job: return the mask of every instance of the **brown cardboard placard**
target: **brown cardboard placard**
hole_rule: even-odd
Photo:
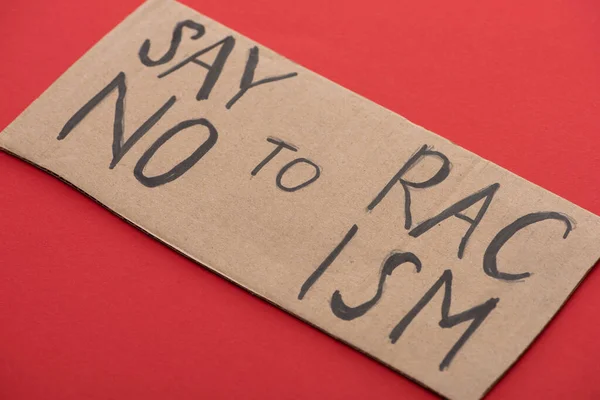
[[[599,257],[600,218],[292,62],[172,0],[154,0],[144,4],[90,50],[0,135],[1,148],[63,179],[155,238],[212,270],[448,398],[479,399],[534,340]]]

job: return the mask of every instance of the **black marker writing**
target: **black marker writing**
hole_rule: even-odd
[[[269,142],[277,145],[277,147],[251,171],[251,175],[254,176],[268,163],[284,148],[296,152],[297,148],[290,144],[283,141],[279,139],[270,137],[271,138],[267,138],[268,143]]]
[[[353,225],[341,241],[319,266],[307,279],[302,286],[300,291],[298,295],[298,299],[302,300],[308,291],[316,282],[323,274],[329,267],[342,251],[346,245],[350,242],[358,230],[357,225]]]
[[[362,304],[355,307],[350,307],[345,304],[339,290],[334,291],[331,300],[331,307],[332,311],[338,318],[349,321],[364,315],[368,311],[381,299],[383,292],[385,283],[387,276],[390,276],[397,267],[405,263],[410,263],[414,265],[417,273],[421,271],[421,261],[413,253],[407,252],[394,252],[385,261],[381,273],[377,291],[373,298]]]
[[[184,28],[187,28],[196,31],[189,39],[196,40],[204,35],[205,29],[203,25],[191,20],[186,20],[178,23],[174,29],[169,49],[164,55],[157,60],[152,60],[148,55],[150,49],[151,43],[149,39],[146,39],[140,48],[138,55],[141,62],[145,65],[151,67],[167,63],[173,59],[180,44],[182,37],[182,32]]]
[[[470,237],[484,216],[492,200],[495,193],[500,186],[497,182],[484,189],[465,198],[446,209],[436,216],[425,221],[410,231],[409,235],[413,237],[418,237],[449,217],[453,216],[468,222],[471,225],[461,240],[458,251],[458,258],[462,259],[464,251]],[[485,198],[483,205],[480,208],[474,220],[463,213],[461,213],[483,199]]]
[[[201,159],[214,145],[217,141],[218,133],[214,126],[207,120],[203,118],[184,121],[171,128],[160,137],[146,151],[138,161],[134,169],[134,175],[139,182],[148,187],[155,187],[173,181],[185,173]],[[153,156],[165,143],[179,132],[194,125],[201,125],[206,127],[209,132],[209,136],[192,154],[168,171],[157,176],[149,177],[144,174],[144,169]]]
[[[411,196],[409,188],[416,188],[421,189],[431,187],[436,185],[443,181],[449,174],[451,165],[449,160],[445,155],[440,152],[428,149],[426,144],[415,153],[393,177],[389,182],[374,199],[368,206],[367,210],[373,210],[396,184],[400,183],[404,190],[405,198],[404,208],[405,210],[405,229],[410,229],[412,225],[411,202]],[[443,164],[433,177],[423,182],[414,182],[408,181],[402,178],[404,174],[408,171],[424,158],[429,156],[437,157],[442,160]]]
[[[457,353],[487,317],[496,306],[499,301],[499,298],[492,298],[481,304],[462,312],[450,316],[450,310],[452,295],[452,271],[446,270],[438,280],[396,326],[394,327],[389,336],[392,343],[395,343],[418,314],[431,300],[440,289],[444,285],[444,295],[441,310],[441,319],[439,323],[440,327],[445,328],[451,328],[459,324],[468,321],[472,321],[469,326],[450,350],[439,365],[440,370],[447,368]]]
[[[320,168],[313,162],[305,158],[297,158],[284,166],[277,175],[276,180],[276,184],[278,188],[287,192],[294,192],[303,188],[309,185],[315,181],[320,177]],[[315,169],[315,174],[309,179],[304,182],[292,187],[287,187],[282,184],[282,179],[285,174],[288,170],[294,166],[299,163],[303,163],[307,164],[311,166]]]
[[[286,74],[277,76],[264,78],[255,82],[253,82],[255,70],[259,61],[259,50],[257,46],[254,46],[250,51],[243,75],[241,79],[239,92],[230,99],[226,104],[226,108],[229,109],[251,88],[264,84],[290,78],[298,75],[296,72]]]
[[[571,221],[565,215],[555,212],[539,212],[528,214],[519,218],[515,221],[498,232],[498,233],[490,243],[484,254],[483,266],[484,272],[488,275],[497,279],[505,280],[509,281],[523,279],[532,275],[528,272],[513,274],[509,273],[499,272],[497,266],[497,257],[498,253],[510,238],[522,229],[532,224],[551,219],[559,220],[565,223],[566,229],[563,236],[565,240],[572,229]]]
[[[204,49],[198,51],[166,71],[158,75],[158,78],[163,78],[176,71],[189,63],[193,63],[208,70],[208,72],[200,89],[196,97],[197,100],[204,100],[208,98],[221,73],[225,63],[235,44],[235,40],[231,35],[222,40]],[[212,64],[208,64],[198,59],[202,55],[216,48],[219,47],[219,51],[215,59]]]
[[[367,210],[372,211],[398,183],[404,191],[404,226],[410,236],[417,238],[451,217],[466,221],[469,225],[458,246],[458,259],[462,258],[471,237],[482,221],[500,185],[496,183],[466,197],[413,228],[411,202],[416,190],[430,188],[443,182],[450,175],[451,163],[447,156],[425,145],[412,155],[368,205]],[[149,146],[134,166],[133,175],[144,186],[153,188],[178,179],[198,163],[217,143],[219,135],[216,128],[205,118],[182,121],[165,132]],[[178,100],[173,95],[146,119],[128,138],[124,139],[124,122],[127,85],[125,72],[120,72],[112,81],[98,92],[65,123],[56,139],[64,140],[93,110],[116,91],[112,144],[112,158],[108,168],[113,169],[138,141],[158,123]],[[448,368],[453,359],[498,304],[499,298],[493,298],[459,313],[450,314],[453,273],[447,269],[390,332],[389,339],[395,344],[419,314],[443,288],[440,328],[452,328],[465,322],[469,323],[465,331],[447,353],[439,365],[440,370]],[[381,301],[389,278],[400,265],[409,264],[420,274],[422,263],[414,253],[395,251],[384,259],[377,283],[377,289],[371,298],[356,306],[348,306],[339,290],[335,290],[331,296],[330,308],[336,317],[348,322],[362,317]],[[207,100],[211,94],[236,43],[233,35],[227,37],[190,55],[182,55],[184,59],[158,75],[159,79],[166,77],[191,63],[204,68],[205,77],[196,95],[196,100]],[[568,217],[556,212],[538,212],[523,216],[500,230],[489,244],[483,257],[483,270],[489,277],[509,281],[530,277],[530,272],[510,273],[498,271],[497,258],[500,251],[516,233],[530,225],[550,219],[562,221],[567,227],[562,237],[566,239],[573,227]],[[153,176],[148,175],[147,168],[161,148],[182,131],[200,125],[208,131],[208,137],[199,145],[185,150],[187,157],[166,171]],[[147,38],[138,50],[139,62],[148,67],[164,65],[174,60],[186,33],[189,40],[197,40],[205,35],[205,26],[191,20],[180,21],[174,28],[169,47],[162,55],[150,56],[152,42]],[[276,187],[286,192],[295,192],[317,181],[321,175],[321,167],[307,158],[297,158],[282,166],[275,178]],[[250,50],[240,82],[238,91],[224,106],[229,110],[253,88],[298,76],[296,72],[254,79],[259,62],[259,48],[255,45]],[[303,284],[297,298],[301,300],[328,269],[358,232],[358,225],[353,225],[342,239]],[[275,145],[271,152],[251,170],[251,175],[255,176],[283,150],[297,152],[298,148],[279,139],[267,138],[268,142]],[[434,157],[443,163],[436,171],[431,171],[424,181],[406,179],[406,174],[417,165]],[[315,170],[310,178],[290,186],[289,177],[302,168],[302,163]],[[467,210],[481,203],[475,217],[467,216]],[[211,63],[199,59],[211,54],[215,56]],[[299,168],[289,174],[286,181],[286,174],[295,167]],[[259,90],[268,91],[271,85]]]
[[[59,140],[65,139],[74,128],[94,109],[108,96],[116,89],[118,93],[115,109],[113,128],[112,159],[109,168],[114,168],[126,153],[130,150],[132,146],[144,136],[162,117],[171,107],[177,101],[174,95],[151,116],[124,142],[124,104],[127,90],[125,73],[120,72],[108,85],[99,92],[69,119],[62,129],[57,138]]]

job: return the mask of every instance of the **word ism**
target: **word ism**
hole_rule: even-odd
[[[418,238],[448,218],[455,217],[465,221],[469,226],[459,243],[457,258],[462,259],[469,240],[484,217],[500,185],[496,183],[468,196],[436,215],[413,227],[411,208],[411,190],[430,188],[444,181],[450,174],[450,160],[442,153],[423,146],[403,165],[367,207],[367,211],[373,211],[386,196],[391,189],[399,185],[404,190],[404,227],[411,237]],[[146,150],[135,165],[133,174],[142,185],[151,188],[165,184],[181,177],[210,151],[218,141],[218,131],[208,119],[199,118],[182,121],[166,131]],[[499,298],[493,298],[462,312],[450,315],[453,273],[449,269],[444,271],[440,277],[414,306],[389,333],[389,338],[393,344],[398,340],[414,319],[443,287],[440,327],[449,328],[470,321],[469,326],[443,359],[439,367],[440,371],[446,369],[459,351],[497,305]],[[124,139],[124,106],[127,89],[125,72],[120,72],[110,83],[94,96],[68,120],[58,135],[57,140],[64,140],[78,124],[107,97],[116,89],[118,95],[115,106],[112,149],[112,159],[108,167],[112,170],[134,145],[152,128],[178,100],[173,95],[137,129],[128,139]],[[562,238],[567,237],[573,227],[569,218],[557,212],[537,212],[522,216],[499,231],[487,247],[483,259],[483,271],[492,278],[507,281],[523,280],[531,275],[527,272],[514,274],[498,271],[497,255],[506,243],[519,231],[531,225],[547,220],[560,220],[567,226]],[[199,101],[208,99],[235,44],[235,39],[230,35],[221,40],[195,53],[156,76],[161,80],[191,63],[207,71],[195,99]],[[208,131],[208,137],[194,152],[167,172],[150,177],[143,171],[159,149],[179,132],[200,124]],[[384,260],[376,293],[371,299],[353,308],[345,303],[339,290],[333,293],[331,299],[331,310],[336,317],[348,321],[361,317],[376,305],[383,296],[385,280],[400,266],[408,263],[419,273],[423,267],[420,259],[413,253],[395,251]],[[284,192],[295,192],[317,181],[321,175],[320,166],[306,158],[297,158],[282,167],[275,179],[276,186]],[[193,31],[190,40],[200,39],[205,33],[204,26],[191,20],[185,20],[175,25],[169,49],[158,59],[150,58],[151,41],[145,40],[138,52],[140,62],[147,67],[157,67],[173,61],[181,42],[184,29]],[[259,62],[259,50],[256,46],[251,48],[241,79],[238,92],[224,105],[228,111],[252,89],[262,85],[287,79],[297,76],[295,72],[255,80],[254,75]],[[358,232],[358,225],[353,225],[340,242],[303,284],[297,298],[301,301]],[[403,177],[409,170],[428,157],[436,157],[442,161],[442,165],[431,178],[421,182],[409,181]],[[283,150],[297,152],[298,148],[279,139],[270,137],[266,140],[276,147],[249,173],[254,177]],[[288,186],[283,183],[283,178],[289,170],[303,163],[315,169],[311,178],[294,186]],[[218,52],[212,64],[201,61],[198,57],[213,51]],[[474,219],[463,212],[483,200]]]
[[[450,160],[441,152],[432,150],[425,145],[418,150],[398,171],[367,207],[367,211],[373,211],[386,196],[391,189],[398,185],[404,190],[404,212],[405,228],[411,237],[418,238],[450,217],[456,217],[468,223],[469,227],[461,239],[458,249],[457,258],[462,259],[469,240],[482,220],[496,193],[500,187],[500,183],[495,183],[462,199],[438,214],[413,227],[411,209],[411,189],[424,189],[437,185],[446,179],[450,173]],[[440,371],[448,368],[452,360],[467,341],[495,308],[500,299],[492,298],[467,310],[451,315],[450,310],[452,298],[452,271],[448,268],[415,305],[395,326],[388,335],[393,344],[399,339],[414,319],[443,287],[443,297],[439,327],[450,328],[470,320],[470,325],[448,352],[439,365]],[[522,280],[530,276],[530,272],[510,273],[499,271],[497,260],[498,254],[505,244],[519,231],[529,226],[547,220],[561,220],[566,226],[563,236],[564,240],[573,228],[571,221],[567,216],[557,212],[536,212],[522,216],[499,231],[488,245],[483,258],[483,270],[490,277],[506,281]],[[407,264],[419,273],[423,267],[420,260],[414,253],[394,251],[384,259],[376,292],[371,299],[359,305],[352,307],[346,304],[339,289],[332,294],[330,304],[333,314],[343,320],[350,321],[362,316],[377,304],[383,295],[385,281],[399,266]],[[353,240],[358,230],[358,225],[353,225],[340,242],[308,278],[302,286],[297,299],[302,300],[315,283],[319,280],[348,244]],[[427,157],[435,157],[442,160],[442,165],[431,178],[421,182],[409,181],[403,177],[408,171]],[[483,200],[474,219],[467,216],[465,211]]]

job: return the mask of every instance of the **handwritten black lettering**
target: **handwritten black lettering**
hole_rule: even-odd
[[[488,275],[497,279],[509,281],[523,279],[528,277],[532,274],[528,272],[513,274],[498,271],[497,264],[497,257],[498,253],[511,237],[522,229],[530,225],[547,220],[552,219],[562,221],[567,226],[563,236],[565,240],[572,229],[572,224],[569,218],[562,214],[555,212],[538,212],[529,214],[519,218],[498,232],[498,233],[490,243],[487,248],[484,255],[483,266],[484,272]]]
[[[422,265],[418,257],[409,252],[394,252],[385,261],[381,272],[378,287],[376,293],[373,298],[360,305],[353,307],[347,306],[343,300],[340,291],[336,290],[333,294],[331,300],[331,307],[332,311],[338,318],[349,321],[364,315],[368,311],[380,300],[383,294],[384,286],[387,276],[390,276],[397,267],[405,263],[410,263],[414,265],[417,273],[420,272]]]
[[[250,51],[243,75],[241,79],[239,92],[230,99],[226,104],[226,108],[229,109],[251,88],[268,83],[290,78],[297,76],[296,72],[286,74],[277,76],[269,77],[253,82],[255,70],[259,61],[259,48],[255,45]]]
[[[404,206],[405,212],[405,229],[410,229],[412,225],[411,202],[411,196],[409,188],[413,188],[422,189],[434,186],[446,179],[450,171],[451,164],[448,158],[440,152],[431,150],[425,144],[415,153],[393,177],[388,183],[367,207],[368,212],[373,210],[396,184],[400,183],[404,190],[405,198],[405,202]],[[431,156],[436,157],[442,160],[443,164],[433,177],[423,182],[413,182],[402,179],[403,175],[413,167],[420,161],[427,156]]]
[[[499,301],[499,298],[492,298],[481,304],[467,310],[450,316],[450,310],[452,295],[452,274],[451,270],[445,270],[442,275],[438,280],[396,326],[394,327],[389,336],[392,343],[396,343],[397,341],[417,315],[431,300],[440,289],[444,285],[444,295],[441,310],[441,319],[439,323],[440,327],[445,328],[451,328],[459,324],[468,321],[472,322],[443,359],[439,366],[440,371],[446,369],[458,352],[487,317],[496,306]]]
[[[300,291],[298,295],[298,299],[302,300],[308,291],[316,282],[323,274],[335,260],[339,255],[347,244],[351,241],[358,230],[358,225],[353,225],[341,241],[325,259],[319,266],[307,279],[302,286]]]
[[[202,67],[208,70],[204,81],[196,97],[197,100],[207,100],[221,73],[225,63],[235,44],[235,40],[231,35],[222,40],[204,49],[198,51],[166,71],[158,75],[158,78],[163,78],[176,71],[189,63],[193,63]],[[212,64],[208,64],[198,59],[202,55],[218,47],[220,47],[218,54]]]
[[[418,237],[449,217],[453,216],[468,222],[471,225],[461,240],[458,251],[458,258],[462,259],[464,251],[470,237],[484,216],[496,192],[500,186],[497,182],[482,190],[467,197],[449,207],[436,216],[429,219],[420,224],[409,232],[409,236]],[[476,216],[473,220],[462,212],[469,208],[484,198],[485,199]]]
[[[278,188],[287,192],[294,192],[303,188],[309,185],[315,181],[320,177],[320,169],[318,165],[311,161],[305,158],[297,158],[284,166],[277,175],[276,180],[276,184]],[[290,168],[299,163],[304,163],[310,165],[315,169],[315,173],[313,177],[306,181],[302,183],[292,187],[287,187],[282,184],[282,179],[285,174]]]
[[[181,122],[166,132],[151,145],[142,156],[137,163],[134,169],[134,175],[139,182],[148,187],[153,188],[172,181],[178,178],[186,172],[198,162],[214,145],[217,141],[218,133],[215,127],[207,119],[201,118]],[[206,127],[209,132],[209,136],[192,154],[165,173],[155,176],[149,177],[144,174],[144,169],[157,151],[171,138],[181,131],[196,125],[201,125]]]
[[[196,31],[189,39],[196,40],[204,35],[205,29],[203,25],[191,20],[186,20],[178,23],[174,29],[169,49],[164,55],[157,60],[152,60],[148,55],[150,49],[151,43],[150,39],[146,39],[140,48],[138,55],[141,62],[146,66],[151,67],[167,63],[173,59],[181,42],[183,29],[186,28]]]
[[[266,139],[269,142],[277,145],[277,147],[251,171],[251,175],[254,176],[268,163],[284,148],[294,152],[298,149],[292,145],[274,137],[270,137]]]
[[[392,177],[367,206],[367,212],[373,211],[395,186],[401,186],[404,194],[404,227],[412,238],[418,238],[451,217],[461,219],[469,224],[458,246],[457,258],[462,259],[470,239],[484,218],[501,184],[494,183],[461,199],[433,217],[428,215],[426,220],[413,226],[411,197],[419,190],[433,187],[443,182],[449,176],[452,166],[447,156],[425,144],[417,150]],[[179,122],[166,131],[146,149],[135,165],[133,175],[138,182],[149,188],[155,188],[178,179],[198,163],[218,142],[219,132],[208,119],[198,118]],[[170,45],[159,54],[150,39],[145,39],[138,51],[139,60],[146,68],[169,64],[179,52],[185,58],[158,75],[162,79],[191,63],[204,68],[205,75],[195,100],[208,100],[236,43],[234,36],[229,36],[190,55],[179,48],[186,33],[187,40],[195,41],[205,36],[205,26],[192,20],[185,20],[177,23],[173,29]],[[440,371],[448,368],[456,356],[497,306],[500,299],[492,297],[485,301],[477,298],[476,305],[461,312],[451,314],[453,272],[448,268],[441,275],[389,333],[391,344],[396,343],[419,314],[443,288],[439,326],[445,330],[466,322],[464,331],[439,364]],[[78,125],[105,100],[116,92],[113,121],[112,157],[108,168],[113,169],[128,153],[163,117],[178,100],[173,95],[154,112],[125,140],[125,102],[128,89],[125,72],[119,72],[114,79],[99,91],[66,122],[56,139],[65,140]],[[380,303],[389,280],[396,268],[405,264],[419,274],[423,268],[420,259],[413,252],[393,251],[383,261],[378,280],[371,283],[378,285],[369,299],[355,306],[348,305],[340,290],[336,290],[331,294],[330,306],[332,313],[341,320],[352,321],[363,316]],[[530,272],[510,273],[498,271],[498,254],[514,235],[531,225],[550,219],[562,221],[566,226],[562,239],[567,238],[574,224],[568,217],[557,212],[536,212],[522,216],[499,231],[489,244],[483,256],[483,270],[488,276],[505,281],[512,281],[530,277]],[[161,173],[151,176],[147,173],[148,164],[153,160],[161,148],[182,131],[197,126],[205,127],[209,134],[200,145],[183,150],[187,157],[173,166],[162,164]],[[296,158],[283,166],[275,176],[276,187],[286,192],[298,191],[317,181],[321,175],[321,167],[307,158]],[[260,57],[259,46],[253,46],[249,51],[237,93],[224,105],[228,111],[253,88],[298,76],[297,71],[254,80]],[[302,300],[354,238],[359,230],[355,223],[346,233],[342,239],[303,283],[298,294],[298,299]],[[249,172],[254,177],[283,150],[298,152],[298,147],[277,138],[269,137],[267,141],[276,146]],[[406,174],[424,161],[434,159],[441,160],[442,164],[434,171],[428,171],[426,177],[407,178]],[[283,180],[291,169],[302,170],[301,163],[310,166],[315,171],[309,179],[302,174],[289,174],[285,185]],[[479,204],[475,218],[466,214],[467,210]],[[211,55],[215,56],[212,62],[201,61]],[[388,287],[386,296],[393,297]],[[151,46],[155,55],[150,57]],[[259,90],[266,91],[274,85]]]
[[[113,169],[134,144],[142,138],[162,117],[171,107],[177,101],[174,95],[151,116],[124,142],[124,106],[127,89],[125,73],[120,72],[110,83],[99,92],[69,119],[60,132],[57,138],[59,140],[65,139],[74,128],[94,109],[107,97],[116,89],[118,94],[115,106],[113,129],[112,158],[109,168]]]

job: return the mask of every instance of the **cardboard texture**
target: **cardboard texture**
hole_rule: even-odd
[[[444,396],[459,399],[479,399],[519,357],[550,320],[599,257],[600,218],[548,192],[292,62],[184,6],[168,0],[146,2],[88,52],[0,135],[2,149],[58,176],[155,238],[221,275]]]

